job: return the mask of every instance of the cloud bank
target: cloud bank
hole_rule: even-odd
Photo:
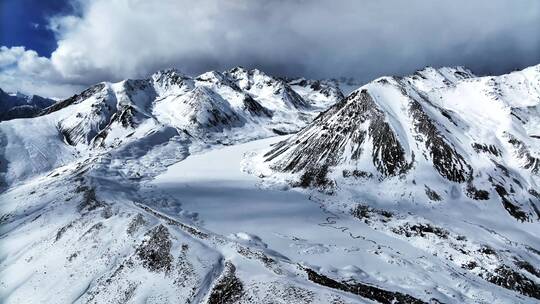
[[[479,73],[502,73],[529,65],[540,63],[540,2],[535,0],[476,0],[433,1],[313,0],[274,1],[242,0],[225,1],[211,0],[167,0],[155,1],[133,0],[73,0],[78,10],[74,15],[58,16],[51,19],[49,25],[56,35],[58,47],[49,58],[41,57],[31,50],[16,47],[0,49],[0,87],[56,96],[65,96],[87,85],[104,80],[114,81],[126,78],[144,77],[158,69],[175,66],[192,75],[214,69],[220,70],[239,65],[251,68],[259,68],[273,74],[289,76],[299,75],[316,78],[351,76],[363,81],[390,74],[406,74],[424,66],[465,65]]]

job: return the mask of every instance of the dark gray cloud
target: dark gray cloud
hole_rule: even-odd
[[[58,48],[49,59],[57,83],[82,85],[104,80],[117,80],[129,77],[141,77],[161,68],[175,66],[188,73],[195,74],[213,69],[223,70],[238,65],[265,70],[274,74],[290,76],[300,75],[316,78],[351,76],[363,81],[390,74],[406,74],[425,66],[465,65],[479,73],[503,73],[517,68],[540,63],[540,0],[458,0],[448,1],[430,0],[386,1],[364,0],[333,0],[259,1],[255,0],[211,1],[166,0],[158,1],[128,0],[79,0],[77,4],[81,11],[75,16],[59,16],[50,21],[57,34]]]

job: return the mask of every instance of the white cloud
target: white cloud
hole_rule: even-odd
[[[48,25],[57,34],[58,46],[49,60],[23,49],[24,55],[13,55],[22,50],[12,48],[8,51],[0,50],[0,62],[12,62],[16,56],[18,71],[12,73],[58,84],[70,84],[73,88],[105,80],[118,80],[129,77],[143,77],[160,68],[175,66],[189,73],[197,73],[212,69],[223,69],[238,65],[261,68],[272,73],[317,77],[354,76],[367,80],[385,74],[407,73],[427,65],[467,65],[483,71],[500,72],[540,60],[540,2],[533,0],[478,0],[432,1],[414,0],[406,1],[312,0],[279,1],[239,0],[226,1],[212,0],[164,0],[156,1],[134,0],[71,0],[80,11],[73,15],[53,17]],[[0,72],[0,87],[4,85],[5,72]]]
[[[52,97],[65,97],[83,88],[81,85],[72,84],[72,80],[64,78],[60,72],[55,68],[50,59],[44,57],[40,57],[34,50],[27,50],[23,47],[13,47],[9,48],[2,46],[0,49],[0,87],[4,90],[13,92],[18,91],[28,94],[35,94]]]
[[[0,46],[0,69],[9,67],[11,65],[16,64],[18,60],[22,55],[25,51],[24,47],[16,47],[8,48],[4,46]]]

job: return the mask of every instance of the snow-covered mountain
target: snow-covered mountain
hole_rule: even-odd
[[[469,71],[462,68],[453,69],[445,68],[439,70],[428,68],[408,77],[383,77],[358,89],[320,116],[307,128],[276,146],[265,157],[276,171],[298,173],[300,185],[332,187],[344,180],[362,180],[361,184],[372,181],[378,184],[391,180],[399,180],[406,190],[386,192],[388,201],[404,195],[427,201],[451,201],[461,196],[475,201],[493,199],[500,202],[510,215],[521,221],[530,221],[540,218],[540,212],[534,201],[538,199],[540,160],[539,122],[540,96],[540,74],[538,65],[522,71],[498,77],[476,77]]]
[[[25,118],[32,117],[41,110],[52,105],[55,101],[51,99],[42,97],[37,95],[32,95],[30,96],[19,93],[9,94],[5,92],[0,88],[0,121],[18,118]]]
[[[256,172],[270,183],[285,183],[301,187],[312,187],[331,194],[325,205],[336,212],[348,213],[376,229],[385,231],[395,237],[419,243],[418,246],[465,270],[495,284],[534,298],[540,299],[540,278],[537,266],[540,261],[537,249],[540,214],[540,101],[540,65],[501,76],[476,77],[465,68],[427,68],[407,77],[383,77],[361,87],[320,115],[312,124],[258,156]],[[465,233],[471,226],[481,227],[485,232]],[[488,260],[482,251],[483,247],[491,247]],[[534,237],[525,242],[516,241],[524,236]],[[485,243],[499,238],[494,245]]]
[[[289,85],[303,97],[308,100],[312,101],[316,105],[322,106],[325,108],[327,108],[333,104],[336,100],[340,100],[344,98],[344,94],[341,88],[340,83],[336,80],[313,80],[302,78],[298,78],[296,79],[292,79],[288,81]]]
[[[324,108],[320,105],[337,102],[341,95],[314,100],[304,99],[284,81],[257,70],[248,71],[240,68],[225,72],[211,71],[195,77],[189,77],[174,69],[159,71],[147,79],[122,81],[117,83],[99,83],[74,96],[58,102],[42,111],[36,118],[30,120],[6,122],[0,126],[5,142],[7,168],[2,169],[3,179],[7,184],[57,167],[84,155],[93,155],[96,151],[103,152],[145,139],[153,133],[168,133],[162,140],[166,141],[174,137],[185,137],[200,144],[228,144],[262,138],[278,134],[286,134],[297,131],[313,119]]]
[[[477,77],[465,68],[428,68],[406,77],[383,77],[361,87],[345,97],[338,81],[284,79],[240,67],[224,72],[211,71],[192,78],[174,69],[159,71],[147,79],[99,83],[78,94],[47,107],[32,118],[0,122],[0,248],[0,299],[7,303],[473,303],[534,303],[540,299],[540,197],[539,182],[540,136],[540,65],[502,76]]]

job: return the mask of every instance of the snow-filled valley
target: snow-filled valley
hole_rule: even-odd
[[[181,206],[181,213],[190,216],[195,223],[209,230],[218,232],[229,238],[248,244],[266,247],[297,261],[311,262],[323,267],[353,269],[360,258],[356,252],[360,249],[354,243],[348,233],[343,231],[329,220],[333,215],[321,207],[320,203],[305,193],[285,188],[276,189],[265,187],[258,178],[242,170],[250,153],[261,149],[272,143],[283,140],[283,136],[270,138],[218,149],[205,153],[189,157],[185,160],[169,167],[166,172],[158,176],[148,185],[152,191],[165,192],[179,202],[175,207]],[[337,261],[336,254],[340,257]]]
[[[465,68],[427,68],[407,77],[382,77],[349,93],[338,81],[274,78],[261,71],[238,68],[222,72],[212,71],[193,77],[174,70],[162,70],[145,79],[99,84],[43,110],[34,117],[0,122],[0,299],[6,303],[538,303],[540,296],[540,65],[506,75],[478,77]]]

